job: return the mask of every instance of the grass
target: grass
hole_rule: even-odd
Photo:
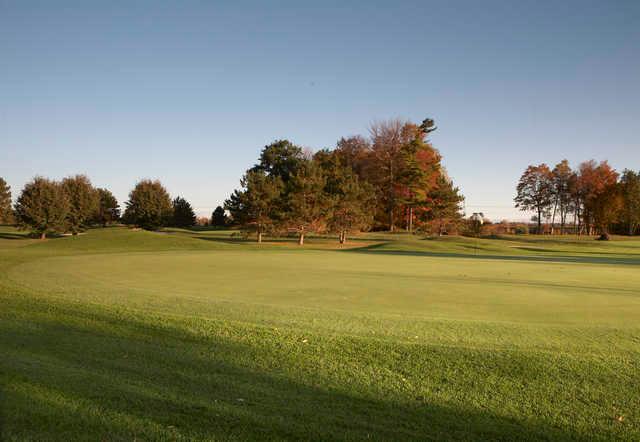
[[[11,440],[514,440],[640,440],[640,240],[620,238],[605,243],[583,238],[505,237],[479,240],[453,237],[431,240],[409,235],[369,234],[342,248],[326,238],[311,238],[303,249],[284,239],[260,245],[232,238],[230,232],[173,230],[160,234],[119,228],[96,229],[82,236],[39,241],[2,227],[0,241],[0,439]]]

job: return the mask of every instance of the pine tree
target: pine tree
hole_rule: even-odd
[[[15,205],[15,213],[19,226],[24,229],[29,229],[35,233],[39,234],[41,239],[45,239],[47,233],[52,232],[60,232],[64,231],[67,217],[70,207],[68,198],[60,183],[41,177],[37,177],[25,185]]]
[[[245,228],[255,230],[258,243],[262,242],[262,238],[267,229],[280,219],[280,200],[284,186],[279,176],[269,176],[262,170],[248,170],[241,180],[242,189],[236,190],[225,203],[225,208],[230,212],[233,222]]]
[[[11,205],[11,192],[10,187],[3,178],[0,177],[0,224],[6,224],[14,222],[13,211]]]
[[[441,236],[444,232],[446,223],[457,223],[461,221],[462,217],[460,209],[460,204],[464,201],[464,197],[460,193],[459,189],[453,185],[452,180],[445,174],[443,173],[438,177],[436,185],[428,195],[428,199],[430,200],[429,209],[427,212],[427,218],[436,222],[438,227],[438,235]]]
[[[292,177],[291,181],[290,190],[287,196],[286,220],[286,224],[297,229],[299,236],[299,245],[303,245],[306,233],[316,230],[327,211],[328,207],[324,190],[326,182],[321,169],[315,161],[311,160],[305,162],[298,172]]]
[[[221,206],[217,206],[215,210],[213,211],[211,219],[211,225],[218,227],[225,227],[229,221],[224,208]]]
[[[176,197],[172,203],[173,210],[172,225],[175,227],[180,227],[182,228],[194,226],[196,222],[196,216],[194,211],[191,205],[188,201],[181,197]]]

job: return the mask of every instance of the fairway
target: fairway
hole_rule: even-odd
[[[159,233],[112,228],[91,230],[84,235],[39,242],[5,229],[0,244],[0,362],[2,435],[8,440],[67,440],[80,434],[88,440],[233,440],[254,439],[513,440],[625,440],[640,439],[640,241],[620,238],[605,244],[590,239],[510,237],[491,239],[442,238],[434,241],[408,235],[369,234],[342,248],[329,239],[314,238],[303,248],[281,240],[259,245],[232,238],[231,232],[172,230]]]

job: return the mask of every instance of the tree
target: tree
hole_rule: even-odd
[[[438,176],[436,185],[428,195],[430,202],[430,209],[427,213],[427,219],[435,221],[438,226],[438,235],[441,236],[443,234],[446,223],[456,223],[462,220],[460,204],[464,201],[464,196],[461,195],[459,189],[453,185],[453,182],[444,172]]]
[[[396,187],[397,200],[405,206],[407,231],[413,232],[414,213],[417,209],[427,213],[433,208],[428,194],[437,186],[437,180],[442,174],[440,162],[441,158],[438,152],[424,139],[428,133],[434,130],[432,120],[425,120],[429,125],[429,132],[424,132],[423,127],[407,123],[403,129],[406,138],[411,140],[402,146],[401,153],[402,161],[400,165]]]
[[[41,177],[36,177],[30,182],[26,184],[16,202],[15,207],[15,213],[19,227],[26,229],[31,229],[34,233],[38,233],[41,239],[45,239],[47,233],[64,231],[67,217],[70,207],[68,198],[60,183]]]
[[[172,205],[173,209],[172,224],[175,227],[180,227],[182,228],[194,226],[196,223],[196,216],[194,211],[191,205],[187,200],[183,198],[178,196],[173,200]]]
[[[211,225],[218,227],[225,227],[229,221],[224,208],[221,206],[217,206],[215,210],[213,211],[211,219]]]
[[[530,165],[525,171],[521,177],[517,186],[517,194],[514,199],[516,207],[524,211],[535,211],[537,214],[537,234],[542,233],[541,226],[542,217],[549,213],[553,195],[552,191],[551,172],[545,163],[536,166]]]
[[[274,224],[279,218],[279,200],[283,190],[283,184],[280,176],[268,176],[265,171],[252,169],[246,172],[241,181],[241,189],[233,192],[229,199],[225,201],[225,208],[230,212],[233,222],[250,229],[255,229],[258,243],[262,243],[262,238],[268,227]]]
[[[339,243],[344,244],[348,233],[368,229],[371,225],[375,208],[375,194],[372,186],[367,181],[361,181],[340,151],[321,150],[315,154],[315,160],[322,170],[325,182],[324,190],[328,204],[328,229],[339,234]]]
[[[370,134],[372,142],[370,168],[369,174],[378,194],[378,200],[382,205],[387,218],[389,231],[393,232],[395,228],[395,213],[398,206],[397,189],[399,175],[402,162],[402,147],[407,144],[406,133],[404,129],[406,123],[397,119],[373,123],[370,128]]]
[[[109,190],[102,188],[98,188],[97,190],[99,202],[97,211],[94,219],[105,227],[110,223],[117,221],[120,217],[120,207],[114,195]]]
[[[621,221],[626,225],[626,228],[629,235],[633,235],[637,230],[640,225],[640,172],[637,173],[631,170],[625,169],[620,180],[620,193],[623,201],[621,213],[622,217]]]
[[[3,178],[0,177],[0,223],[7,224],[13,222],[13,211],[11,205],[11,192],[10,187]]]
[[[559,211],[560,221],[560,229],[562,235],[564,233],[567,216],[571,208],[573,199],[571,190],[574,174],[566,158],[555,166],[551,173],[553,201],[552,232],[555,219],[556,211]]]
[[[597,229],[603,234],[607,235],[609,226],[617,216],[617,213],[620,208],[621,201],[617,192],[617,181],[618,175],[616,171],[611,168],[607,161],[603,161],[598,164],[593,160],[580,163],[578,179],[578,186],[582,200],[582,212],[583,223],[590,235]]]
[[[73,235],[75,235],[80,231],[87,226],[88,221],[94,216],[99,206],[99,197],[97,192],[86,175],[77,175],[68,177],[62,179],[62,187],[67,196],[69,203],[69,210],[67,216],[67,224]]]
[[[158,180],[153,181],[147,179],[139,181],[129,195],[129,201],[126,202],[126,209],[123,217],[126,223],[135,225],[143,228],[147,230],[155,230],[160,227],[165,226],[171,221],[172,213],[172,202],[167,191]]]
[[[259,162],[253,169],[257,171],[262,171],[269,176],[280,177],[283,183],[288,183],[291,178],[300,168],[305,161],[303,149],[287,140],[278,140],[264,147],[260,156]]]
[[[287,224],[293,227],[298,231],[299,237],[298,245],[303,245],[306,232],[317,230],[319,224],[326,212],[327,206],[325,199],[324,189],[326,182],[321,169],[315,161],[306,161],[303,165],[291,179],[290,190],[287,196],[287,205],[285,217]]]

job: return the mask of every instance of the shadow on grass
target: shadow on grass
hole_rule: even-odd
[[[425,251],[383,250],[378,250],[388,244],[383,243],[363,247],[340,250],[346,253],[356,253],[385,255],[427,257],[446,258],[460,258],[503,261],[514,261],[533,262],[556,263],[602,264],[617,265],[640,265],[640,258],[632,258],[589,256],[591,257],[565,255],[551,256],[504,255],[487,254],[482,251],[482,247],[478,248],[478,253],[435,252]],[[469,245],[464,247],[470,250],[475,250],[474,246]]]
[[[17,240],[24,240],[34,238],[32,237],[31,237],[27,234],[22,233],[18,233],[0,232],[0,239]]]
[[[258,347],[206,335],[196,336],[169,325],[153,325],[104,313],[86,313],[73,306],[60,309],[56,318],[41,316],[36,326],[16,320],[0,322],[0,347],[4,356],[0,363],[3,386],[0,422],[6,439],[88,440],[177,439],[254,440],[515,440],[591,440],[593,436],[567,432],[542,421],[521,421],[472,408],[458,409],[428,402],[423,398],[409,398],[400,402],[324,385],[322,381],[310,378],[303,382],[291,378],[292,367],[286,359],[277,360],[273,366],[261,370],[252,362],[263,356]]]

